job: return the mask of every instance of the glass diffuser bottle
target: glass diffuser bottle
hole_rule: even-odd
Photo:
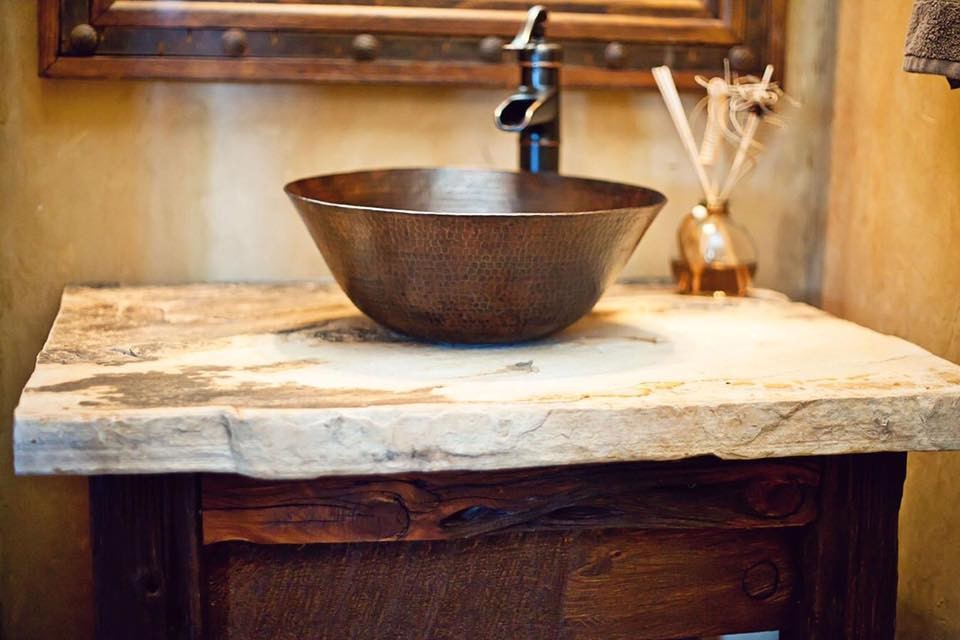
[[[746,230],[731,219],[726,202],[708,205],[702,204],[696,206],[682,220],[677,233],[679,256],[670,261],[679,292],[692,294],[746,296],[756,270],[756,252],[754,243]]]

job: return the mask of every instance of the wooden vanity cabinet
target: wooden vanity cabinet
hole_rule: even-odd
[[[700,458],[679,462],[610,464],[503,471],[322,478],[292,481],[260,481],[238,476],[194,475],[103,476],[90,479],[98,638],[259,639],[265,638],[516,639],[671,639],[775,629],[786,639],[892,640],[896,597],[897,520],[905,463],[905,453],[743,461]]]

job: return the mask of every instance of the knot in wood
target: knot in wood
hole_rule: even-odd
[[[757,600],[764,600],[772,596],[777,592],[779,584],[779,572],[776,566],[771,561],[767,560],[758,563],[748,568],[744,573],[742,580],[742,587],[744,592],[750,597]]]
[[[805,496],[804,487],[797,480],[777,479],[764,478],[755,480],[748,485],[745,491],[745,498],[748,506],[756,514],[765,518],[784,518],[797,513],[803,505]]]
[[[142,594],[149,598],[157,597],[160,593],[163,581],[161,573],[156,567],[142,567],[139,571],[136,580],[138,586]]]

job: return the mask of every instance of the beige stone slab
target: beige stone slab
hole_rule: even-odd
[[[539,342],[503,347],[458,347],[420,344],[386,331],[361,315],[333,284],[260,285],[205,284],[189,286],[67,289],[55,325],[15,413],[15,460],[18,474],[156,473],[198,471],[233,472],[266,478],[457,469],[488,469],[627,460],[665,460],[712,454],[728,459],[901,450],[960,449],[960,368],[898,338],[882,335],[769,292],[752,299],[700,299],[634,285],[615,285],[589,316],[557,336]]]

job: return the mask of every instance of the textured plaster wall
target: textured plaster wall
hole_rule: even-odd
[[[13,478],[10,444],[11,412],[56,311],[61,286],[71,281],[164,282],[211,279],[298,279],[322,275],[326,270],[280,188],[285,181],[313,173],[392,165],[459,165],[510,168],[514,162],[516,139],[493,129],[491,111],[503,94],[502,90],[249,84],[53,81],[36,78],[35,3],[31,0],[1,0],[0,5],[0,614],[3,639],[87,638],[91,628],[85,480]],[[790,92],[806,103],[788,131],[772,143],[763,167],[734,200],[736,214],[752,231],[760,246],[759,282],[801,297],[818,297],[821,228],[828,149],[832,36],[831,3],[827,0],[791,2],[788,75]],[[678,217],[698,199],[693,179],[658,97],[650,92],[568,92],[564,104],[564,169],[569,173],[630,181],[660,188],[672,199],[628,268],[628,274],[665,275]]]
[[[871,0],[844,0],[840,16],[831,191],[826,243],[824,302],[827,309],[881,331],[897,334],[953,361],[960,361],[960,91],[950,92],[944,79],[908,74],[899,71],[911,0],[888,1],[881,12]],[[905,640],[955,640],[960,637],[960,454],[911,454],[901,517],[900,599],[898,613],[898,638]]]

